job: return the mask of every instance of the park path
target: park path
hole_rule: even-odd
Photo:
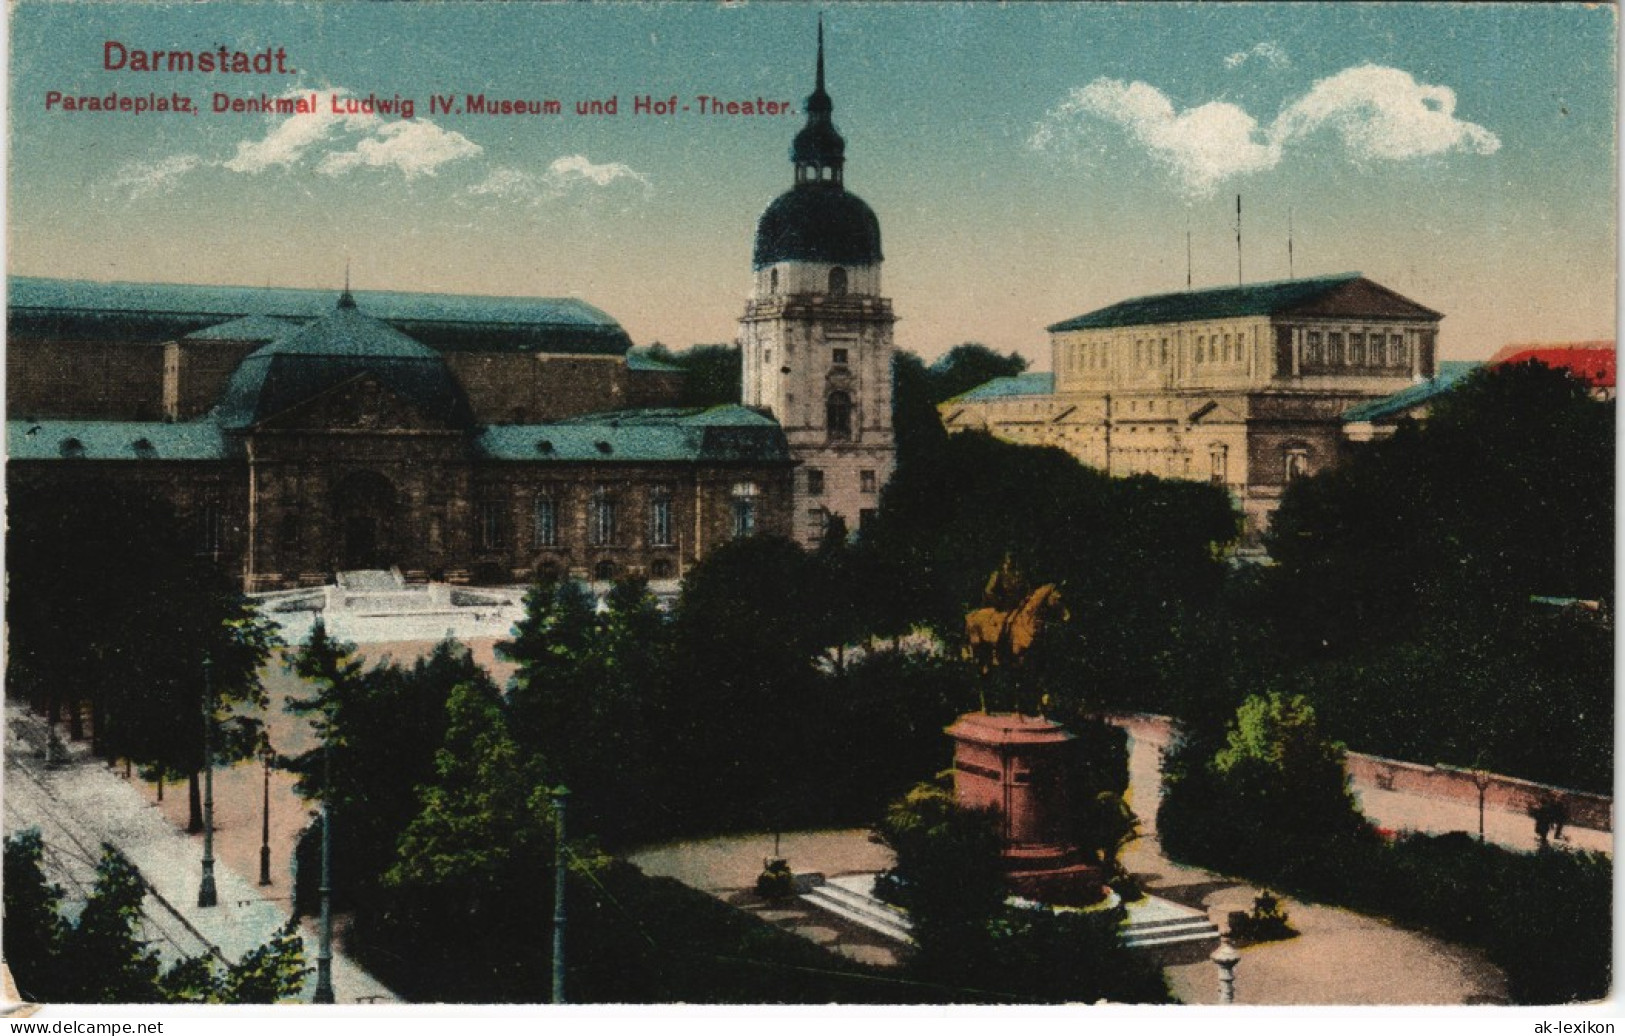
[[[1296,938],[1240,947],[1241,959],[1236,971],[1236,1002],[1245,1005],[1461,1005],[1507,1003],[1504,976],[1479,952],[1341,908],[1305,903],[1281,896]],[[1124,853],[1123,862],[1155,895],[1204,911],[1222,930],[1230,910],[1250,909],[1261,888],[1236,879],[1173,863],[1163,855],[1154,824],[1160,800],[1162,745],[1130,735],[1130,799],[1143,833]],[[1218,1003],[1217,971],[1204,953],[1177,958],[1164,969],[1174,995],[1186,1004]]]
[[[1504,976],[1479,953],[1348,910],[1283,899],[1297,938],[1242,947],[1236,982],[1236,1003],[1252,1005],[1456,1005],[1506,1002]],[[1130,797],[1146,833],[1125,852],[1124,863],[1156,895],[1202,911],[1223,928],[1229,910],[1249,908],[1259,889],[1239,880],[1172,863],[1163,856],[1153,827],[1160,785],[1160,755],[1157,744],[1131,739]],[[750,904],[749,889],[774,843],[771,834],[754,834],[682,842],[641,850],[628,858],[647,873],[676,879],[734,904]],[[891,865],[891,855],[861,830],[786,833],[780,850],[798,873],[813,871],[829,876],[879,870]],[[1217,969],[1208,958],[1215,944],[1203,943],[1166,951],[1165,970],[1173,994],[1186,1005],[1218,1003]],[[803,910],[763,918],[827,944],[831,919]],[[871,935],[872,948],[855,953],[849,936],[832,948],[881,965],[895,963],[899,947]]]

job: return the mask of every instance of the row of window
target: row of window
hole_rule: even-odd
[[[805,472],[806,478],[806,495],[811,496],[822,496],[825,491],[825,474],[823,470],[814,468],[806,468]],[[870,494],[878,492],[878,484],[877,473],[873,470],[865,469],[860,471],[860,492]]]
[[[618,495],[606,487],[597,487],[589,497],[587,515],[587,545],[594,547],[614,546],[621,542],[626,509]],[[508,546],[508,503],[505,499],[476,500],[474,511],[476,546],[481,551],[504,551]],[[561,502],[555,492],[545,491],[533,496],[531,516],[531,545],[537,549],[564,546],[560,517]],[[676,546],[672,490],[658,485],[649,491],[646,515],[648,545],[652,547]],[[754,482],[741,482],[734,485],[731,492],[731,534],[737,538],[753,535],[757,529],[757,502],[759,490]]]
[[[1403,335],[1360,331],[1309,331],[1305,333],[1302,361],[1305,366],[1410,366],[1410,354]]]
[[[1245,331],[1235,330],[1219,333],[1195,335],[1191,340],[1192,360],[1196,363],[1243,363],[1247,358],[1247,336]],[[1111,367],[1113,341],[1107,341],[1073,343],[1062,354],[1063,367],[1069,372],[1088,369],[1101,370]],[[1133,343],[1133,366],[1138,369],[1165,368],[1170,367],[1174,345],[1168,336],[1135,339]]]
[[[847,271],[841,267],[834,267],[829,271],[828,280],[828,294],[832,296],[843,296],[849,291],[849,280]],[[779,270],[775,268],[770,270],[769,277],[769,292],[776,295],[780,289],[780,283]]]

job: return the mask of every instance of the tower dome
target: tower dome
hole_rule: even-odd
[[[370,377],[414,408],[424,418],[462,427],[473,423],[467,401],[440,354],[386,324],[362,313],[347,288],[332,312],[249,354],[232,374],[216,413],[223,428],[247,428],[359,377]]]
[[[833,103],[825,88],[822,24],[820,20],[815,89],[805,102],[807,121],[791,143],[790,156],[795,172],[795,185],[772,202],[759,220],[754,249],[754,267],[759,269],[785,261],[829,263],[847,265],[873,265],[882,261],[879,222],[868,205],[843,187],[845,142],[832,122]]]

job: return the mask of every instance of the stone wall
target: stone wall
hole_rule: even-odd
[[[1413,794],[1421,797],[1477,806],[1479,792],[1473,773],[1465,770],[1443,768],[1351,752],[1346,757],[1351,782],[1356,786]],[[1612,799],[1606,796],[1548,785],[1496,774],[1486,774],[1485,805],[1498,810],[1522,813],[1547,800],[1562,804],[1568,813],[1568,825],[1612,832]],[[1165,749],[1172,739],[1174,722],[1170,717],[1141,713],[1118,713],[1107,716],[1108,721],[1126,730],[1133,738]]]

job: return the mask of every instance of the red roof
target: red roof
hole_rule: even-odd
[[[1613,388],[1616,383],[1615,367],[1616,343],[1612,340],[1553,343],[1529,343],[1509,345],[1498,351],[1489,362],[1491,366],[1535,360],[1553,368],[1562,368],[1600,388]]]

